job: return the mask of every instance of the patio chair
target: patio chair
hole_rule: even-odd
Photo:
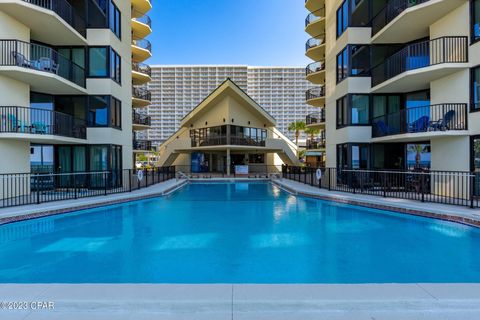
[[[32,123],[32,131],[37,134],[46,134],[47,132],[47,125],[41,122],[36,122]]]
[[[28,127],[23,121],[19,120],[18,120],[16,116],[12,114],[9,114],[8,117],[8,123],[7,127],[14,132],[19,132],[23,133],[27,131]]]
[[[447,112],[443,118],[436,121],[431,121],[429,126],[429,130],[434,131],[441,131],[450,130],[450,125],[453,120],[455,116],[455,110],[451,110]]]
[[[58,70],[59,66],[54,60],[50,58],[43,57],[39,59],[39,64],[40,70],[51,72],[57,74],[58,74]]]
[[[31,68],[33,67],[33,62],[27,59],[26,58],[24,55],[18,52],[14,51],[15,52],[12,52],[13,57],[15,60],[15,65],[18,66],[22,67]]]
[[[410,124],[409,127],[409,131],[407,132],[414,132],[412,133],[419,132],[424,132],[428,131],[430,123],[429,116],[423,116],[418,119]]]
[[[378,121],[375,125],[375,129],[376,129],[378,136],[384,136],[389,134],[390,132],[390,130],[388,126],[382,121]]]

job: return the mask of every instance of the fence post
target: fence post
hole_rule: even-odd
[[[326,172],[327,172],[328,169],[328,189],[330,192],[331,190],[331,180],[332,172],[332,168],[327,169]]]
[[[471,176],[470,196],[470,208],[474,209],[474,205],[475,187],[475,175],[473,172]]]
[[[37,204],[38,204],[42,203],[40,201],[40,195],[39,180],[39,175],[37,174],[36,184],[37,196]]]
[[[387,173],[385,172],[383,172],[382,177],[383,177],[382,181],[383,187],[383,197],[384,197],[388,196],[386,195],[387,183],[386,184],[387,178]]]
[[[104,195],[107,195],[107,172],[104,172]]]
[[[128,169],[128,173],[129,187],[129,192],[132,192],[132,169]]]
[[[424,195],[424,176],[425,175],[421,174],[421,181],[420,185],[421,193],[421,202],[425,202]]]
[[[77,174],[73,173],[73,180],[74,194],[74,198],[77,199],[78,199],[77,190],[76,175]]]

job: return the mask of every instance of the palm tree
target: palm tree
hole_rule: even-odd
[[[408,147],[408,151],[414,153],[416,153],[415,158],[415,168],[419,168],[420,166],[421,158],[421,154],[428,151],[428,147],[426,145],[420,144],[413,144]]]
[[[288,131],[294,131],[295,133],[295,143],[297,146],[298,148],[298,140],[300,135],[302,131],[305,131],[306,127],[306,126],[305,122],[301,121],[297,121],[290,123],[290,125],[288,127]],[[297,157],[299,156],[299,152],[297,148]]]
[[[309,135],[311,140],[313,140],[315,137],[316,136],[320,134],[320,129],[316,128],[307,128],[303,131],[308,135]]]

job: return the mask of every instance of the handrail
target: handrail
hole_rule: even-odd
[[[408,45],[388,58],[382,63],[371,69],[372,83],[373,87],[404,72],[444,63],[464,63],[468,62],[468,37],[464,36],[447,36],[415,43]]]
[[[141,73],[146,74],[151,77],[151,68],[149,65],[142,63],[140,63],[132,62],[132,70]]]
[[[132,143],[133,150],[151,150],[152,148],[152,143],[150,140],[146,140],[134,139]]]
[[[151,118],[150,116],[138,113],[139,112],[132,111],[132,122],[133,124],[149,126],[151,125]]]
[[[0,65],[5,66],[15,66],[54,74],[66,79],[84,88],[86,87],[85,69],[78,65],[50,47],[18,40],[7,40],[0,40]]]
[[[316,47],[320,45],[325,44],[325,34],[322,34],[315,37],[309,39],[306,43],[306,51],[307,51],[312,48]]]
[[[321,62],[314,62],[307,65],[306,70],[306,74],[307,76],[310,74],[322,71],[326,70],[325,69],[325,63]]]
[[[0,116],[1,120],[0,127],[0,133],[21,133],[28,134],[51,135],[62,136],[81,139],[86,139],[86,121],[61,112],[43,109],[25,107],[11,106],[0,106]]]
[[[132,86],[132,95],[135,99],[136,98],[143,100],[151,101],[151,92],[148,90],[143,88]]]
[[[307,15],[306,19],[305,20],[305,26],[307,27],[308,25],[313,23],[325,17],[325,7],[323,7]]]
[[[319,112],[308,114],[306,117],[306,124],[308,125],[320,123],[324,123],[325,121],[325,110],[323,107]]]
[[[312,88],[306,91],[306,99],[308,102],[308,100],[320,98],[325,97],[325,87],[321,86],[323,87],[318,87]]]
[[[137,39],[139,40],[132,39],[132,45],[133,45],[146,50],[150,52],[152,52],[152,47],[151,42],[145,39]]]

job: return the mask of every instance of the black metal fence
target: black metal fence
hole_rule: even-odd
[[[321,8],[321,9],[315,11],[315,12],[308,14],[305,20],[305,25],[306,27],[310,24],[315,22],[325,17],[325,8]]]
[[[81,67],[51,48],[49,47],[17,40],[0,40],[0,65],[5,66],[14,66],[46,72],[58,75],[82,87],[86,86],[85,70]]]
[[[383,63],[371,69],[372,87],[373,87],[404,72],[443,63],[464,63],[468,62],[468,37],[462,36],[447,36],[411,44],[389,57]]]
[[[308,114],[306,117],[306,125],[312,125],[322,123],[326,122],[325,121],[325,109],[323,108],[321,108],[319,112]]]
[[[308,102],[308,100],[320,98],[325,97],[325,87],[321,86],[323,87],[318,87],[312,88],[306,91],[306,99]]]
[[[141,114],[134,111],[132,111],[132,123],[138,125],[150,126],[151,124],[151,117],[147,115]]]
[[[82,139],[86,139],[86,121],[61,112],[42,109],[22,107],[12,106],[13,107],[0,106],[0,133],[18,133],[33,134],[54,135]]]
[[[421,172],[409,171],[395,171],[355,170],[332,168],[319,168],[282,166],[282,177],[320,188],[335,191],[395,198],[407,199],[428,202],[454,205],[467,206],[474,208],[479,207],[479,197],[478,174],[467,172],[441,171],[425,171]],[[317,179],[317,170],[321,172],[320,179]]]
[[[372,119],[372,137],[378,137],[408,133],[417,133],[435,131],[468,130],[468,125],[467,121],[468,117],[467,104],[455,103],[448,103],[446,104],[430,105],[404,109],[398,112],[387,114],[383,116],[376,117]]]
[[[149,76],[151,76],[151,68],[149,65],[142,63],[137,63],[133,62],[132,65],[132,70],[140,73],[145,74]]]
[[[310,74],[318,72],[325,70],[325,63],[321,62],[314,62],[310,64],[306,67],[306,75],[308,76]]]
[[[85,21],[76,11],[70,4],[67,0],[22,0],[25,2],[53,11],[78,32],[85,37],[86,35],[86,25]]]
[[[175,168],[171,166],[169,167],[160,167],[151,169],[135,170],[129,169],[114,171],[88,172],[62,173],[34,173],[0,174],[0,188],[1,192],[0,207],[9,207],[64,200],[75,199],[128,192],[147,187],[171,179],[175,178]]]
[[[144,88],[140,87],[132,86],[132,96],[135,98],[143,100],[151,101],[151,92],[148,90]]]
[[[250,164],[243,166],[244,167],[248,167],[247,173],[237,173],[234,164],[230,168],[230,173],[229,175],[225,165],[218,165],[215,167],[210,167],[205,164],[199,164],[198,166],[184,165],[176,165],[175,168],[177,178],[187,178],[194,179],[199,178],[203,179],[208,178],[221,178],[219,177],[230,178],[268,178],[274,175],[280,176],[282,169],[281,165]]]
[[[312,48],[316,47],[325,43],[325,34],[321,34],[317,36],[306,41],[306,50],[307,51]]]

